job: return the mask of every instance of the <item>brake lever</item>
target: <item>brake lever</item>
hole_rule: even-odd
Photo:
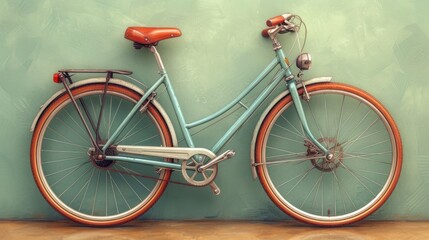
[[[293,32],[298,32],[299,30],[299,26],[293,23],[286,21],[285,20],[283,27],[284,25],[284,29],[281,30],[280,33]]]

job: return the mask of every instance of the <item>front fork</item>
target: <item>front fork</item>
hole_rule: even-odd
[[[332,158],[332,154],[330,154],[328,149],[327,149],[314,137],[309,128],[308,125],[306,118],[298,92],[295,80],[292,80],[288,81],[288,88],[292,98],[295,108],[297,112],[304,131],[306,135],[310,140],[320,151],[324,153],[327,159],[331,159]]]

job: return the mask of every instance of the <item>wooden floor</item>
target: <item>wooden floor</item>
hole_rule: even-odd
[[[346,227],[338,228],[324,228],[312,227],[294,222],[254,222],[232,221],[136,221],[119,227],[109,228],[94,228],[78,225],[68,221],[52,222],[28,221],[0,221],[0,239],[10,240],[19,239],[50,239],[79,240],[95,239],[99,240],[110,239],[194,239],[214,239],[218,240],[237,239],[253,240],[258,239],[303,239],[308,240],[331,239],[340,240],[403,239],[409,240],[418,239],[429,239],[429,222],[376,222],[366,221]]]

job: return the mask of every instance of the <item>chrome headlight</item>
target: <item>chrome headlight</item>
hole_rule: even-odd
[[[312,62],[311,57],[309,53],[303,53],[299,55],[296,60],[296,65],[299,69],[303,70],[307,70],[310,69]]]

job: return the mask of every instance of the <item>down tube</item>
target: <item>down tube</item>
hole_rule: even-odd
[[[282,80],[284,77],[284,73],[277,75],[277,77],[270,84],[250,106],[240,117],[228,130],[220,140],[216,143],[212,149],[212,152],[217,153],[228,141],[239,129],[250,117],[255,111],[262,103],[271,93]]]

